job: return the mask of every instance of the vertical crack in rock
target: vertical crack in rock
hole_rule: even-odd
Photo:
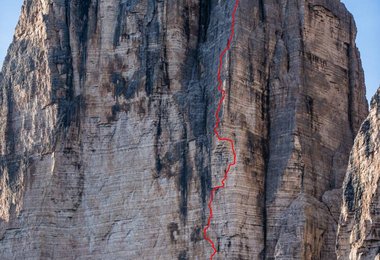
[[[16,189],[15,185],[17,181],[21,162],[21,158],[18,156],[13,159],[11,155],[15,155],[16,149],[16,138],[13,123],[12,121],[14,108],[14,103],[13,90],[11,86],[11,82],[9,82],[4,90],[2,91],[4,103],[2,104],[6,106],[5,110],[6,112],[6,120],[4,126],[4,131],[5,143],[2,145],[4,150],[5,154],[0,156],[0,164],[1,170],[3,174],[7,173],[7,183],[12,191]]]
[[[70,26],[72,21],[71,17],[72,15],[69,1],[62,7],[65,10],[64,23],[59,24],[57,29],[61,31],[60,37],[57,41],[57,45],[52,45],[51,52],[49,59],[49,63],[52,68],[51,70],[52,84],[52,104],[56,103],[58,106],[58,131],[61,129],[67,129],[73,121],[78,125],[80,121],[79,115],[81,107],[84,105],[80,96],[81,95],[75,96],[75,91],[73,71],[74,69],[72,63],[74,59],[72,56],[72,48],[70,44],[71,40],[70,33]],[[56,17],[47,17],[47,25],[54,24]],[[52,31],[47,31],[51,33],[51,38],[55,37]],[[80,75],[84,75],[83,68],[80,71]],[[81,38],[82,44],[86,39]],[[84,67],[84,63],[80,66]],[[62,70],[58,68],[62,66]],[[84,36],[79,35],[80,38]],[[83,16],[82,19],[86,19]],[[79,60],[76,57],[75,60]]]
[[[148,97],[152,94],[153,90],[154,80],[155,82],[154,73],[155,67],[159,60],[159,52],[155,48],[151,48],[155,45],[158,45],[162,43],[162,39],[163,29],[160,25],[158,19],[157,9],[157,5],[155,1],[153,1],[148,5],[151,10],[151,15],[150,19],[147,24],[145,34],[145,45],[143,50],[145,57],[145,74],[146,78],[145,82],[145,91]]]
[[[180,158],[181,164],[179,180],[180,191],[181,195],[180,200],[180,212],[183,223],[186,223],[186,221],[188,214],[188,206],[189,186],[189,182],[191,178],[191,171],[193,171],[189,167],[187,163],[189,158],[188,157],[188,148],[187,141],[183,141],[186,142],[181,144],[181,160]],[[186,125],[182,126],[184,127],[183,140],[187,140],[187,136]]]
[[[205,0],[200,0],[199,9],[199,28],[198,41],[201,43],[203,43],[207,41],[207,33],[210,21],[211,11],[211,1]]]
[[[156,169],[156,173],[155,177],[159,177],[161,175],[161,171],[163,167],[160,156],[159,151],[158,153],[160,138],[162,133],[161,118],[162,114],[161,113],[161,99],[158,104],[158,118],[156,131],[154,147],[155,156],[154,156],[156,161],[155,164]]]
[[[259,18],[260,22],[264,22],[265,20],[265,11],[264,4],[264,0],[259,0]]]
[[[114,47],[116,47],[120,45],[120,38],[123,32],[124,35],[126,24],[125,20],[127,13],[127,3],[125,2],[121,2],[121,0],[120,1],[118,10],[117,21],[115,26],[115,30],[113,42]]]
[[[79,62],[78,68],[79,72],[80,84],[82,90],[85,80],[86,70],[86,59],[87,51],[88,33],[89,13],[91,2],[91,0],[77,0],[73,1],[73,5],[76,9],[77,14],[74,16],[78,19],[77,28],[78,28],[77,35],[79,45],[78,47],[79,51],[77,59]]]

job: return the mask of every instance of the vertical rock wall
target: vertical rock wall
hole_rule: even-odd
[[[364,94],[363,74],[354,41],[356,32],[353,18],[338,1],[288,1],[280,13],[275,17],[281,17],[281,30],[277,32],[277,38],[269,82],[269,111],[270,121],[269,152],[266,188],[267,222],[267,257],[279,259],[334,259],[336,226],[339,216],[340,189],[343,180],[353,139],[360,124],[366,114],[367,109]]]
[[[218,98],[216,89],[216,73],[219,54],[224,47],[229,33],[233,1],[182,0],[144,1],[124,0],[26,0],[17,29],[0,77],[0,178],[0,255],[2,259],[42,258],[65,259],[187,259],[206,258],[212,250],[201,234],[208,214],[207,203],[211,187],[218,184],[230,155],[228,147],[215,141],[213,134],[214,114]],[[209,234],[216,241],[219,259],[333,259],[340,198],[339,193],[354,136],[367,112],[362,69],[354,40],[356,31],[352,17],[338,0],[241,0],[237,14],[235,38],[222,72],[227,98],[223,105],[221,133],[235,139],[238,162],[230,174],[226,189],[217,192],[214,204],[214,218]]]
[[[361,259],[379,259],[380,255],[380,223],[379,210],[380,206],[379,195],[380,190],[379,186],[380,164],[378,155],[380,150],[380,91],[379,89],[371,101],[371,107],[369,115],[362,125],[352,150],[347,175],[344,182],[343,189],[343,204],[339,224],[337,244],[337,249],[338,259],[350,259],[354,260]]]

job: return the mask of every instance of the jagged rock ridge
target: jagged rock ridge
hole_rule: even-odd
[[[379,196],[380,190],[379,184],[380,168],[380,161],[379,157],[380,147],[380,89],[379,89],[372,99],[370,112],[367,118],[363,123],[354,144],[350,158],[348,170],[343,187],[343,205],[339,224],[337,246],[338,259],[379,259],[380,255],[380,217],[379,213],[380,205]]]
[[[214,113],[218,99],[215,88],[218,57],[228,35],[233,1],[189,0],[185,1],[121,0],[59,0],[39,1],[25,0],[18,26],[0,77],[0,246],[1,259],[43,258],[79,259],[190,259],[206,257],[211,251],[201,232],[206,220],[209,191],[221,177],[230,154],[228,147],[215,142],[213,135]],[[210,233],[217,242],[219,259],[334,259],[337,221],[339,216],[340,190],[354,137],[367,113],[363,75],[355,40],[356,29],[352,17],[338,0],[241,0],[237,15],[234,44],[226,59],[223,78],[228,97],[223,107],[221,132],[235,139],[238,163],[229,177],[226,189],[218,193],[214,202],[214,218]]]

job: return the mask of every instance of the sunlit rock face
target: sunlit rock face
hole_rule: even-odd
[[[380,88],[371,101],[371,105],[370,112],[367,118],[363,123],[357,136],[351,153],[347,175],[344,182],[343,189],[343,204],[339,224],[339,230],[337,242],[337,252],[339,259],[351,259],[355,260],[364,259],[379,259],[380,255],[380,217],[379,213],[380,207],[380,159],[379,155],[380,151]]]
[[[204,259],[210,256],[211,246],[204,240],[202,230],[209,214],[207,206],[211,187],[218,185],[231,154],[227,144],[217,142],[213,132],[216,106],[220,97],[216,89],[216,78],[219,54],[227,43],[234,1],[180,0],[26,0],[0,79],[0,259]],[[218,191],[213,204],[214,216],[209,234],[217,245],[217,259],[334,259],[337,223],[339,219],[342,185],[354,137],[367,114],[362,68],[355,42],[356,29],[352,17],[338,0],[240,0],[231,50],[226,55],[222,71],[223,86],[227,94],[222,110],[220,133],[235,140],[238,164],[232,169],[225,189]]]

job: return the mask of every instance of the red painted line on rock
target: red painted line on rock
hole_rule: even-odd
[[[213,241],[207,234],[207,231],[210,227],[213,216],[212,204],[215,194],[217,190],[225,187],[225,183],[228,177],[228,174],[232,166],[236,165],[236,154],[234,142],[232,139],[225,137],[221,137],[218,131],[220,121],[219,114],[221,110],[222,105],[226,95],[225,91],[222,87],[221,71],[223,63],[223,58],[226,53],[230,49],[234,34],[235,19],[235,15],[239,4],[239,0],[235,0],[234,8],[232,14],[232,19],[229,38],[228,37],[227,45],[224,49],[220,54],[219,59],[219,63],[217,76],[218,84],[218,90],[221,94],[221,97],[219,101],[217,109],[215,113],[216,122],[214,127],[214,131],[215,135],[219,141],[227,142],[230,143],[233,156],[233,161],[229,163],[225,171],[223,179],[221,181],[221,185],[215,187],[211,190],[210,199],[208,205],[209,211],[209,215],[207,224],[203,230],[205,240],[209,242],[214,252],[210,255],[210,259],[212,260],[217,252],[217,250]]]

